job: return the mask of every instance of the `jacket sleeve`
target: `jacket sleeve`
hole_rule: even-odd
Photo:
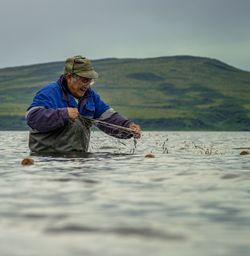
[[[103,121],[112,125],[112,124],[124,127],[127,127],[133,122],[129,120],[128,119],[117,112],[116,112],[111,108],[110,108],[102,114],[100,118],[98,118],[98,120]],[[101,124],[98,124],[97,127],[104,132],[109,135],[120,139],[128,139],[132,137],[134,136],[131,133],[118,128],[109,127],[109,126]]]
[[[120,114],[112,109],[109,105],[107,105],[95,91],[91,91],[94,95],[95,109],[95,114],[94,119],[95,119],[106,122],[107,123],[125,127],[128,127],[132,122],[125,117]],[[96,126],[101,130],[107,134],[114,137],[121,139],[128,139],[134,136],[130,133],[118,128],[113,128],[113,127],[102,124],[97,124]]]
[[[54,99],[51,95],[54,95],[50,89],[43,88],[36,94],[31,104],[26,113],[26,120],[28,125],[33,129],[35,129],[41,132],[47,132],[59,128],[63,126],[67,123],[69,119],[68,115],[67,108],[57,108],[57,105]]]
[[[68,121],[69,119],[68,115],[67,108],[49,109],[48,109],[41,107],[33,107],[27,112],[26,117],[27,124],[33,129],[35,129],[39,131],[40,132],[48,132],[64,126]]]

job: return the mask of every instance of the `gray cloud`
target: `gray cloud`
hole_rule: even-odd
[[[250,1],[246,0],[153,0],[94,0],[90,1],[82,0],[62,1],[50,0],[2,0],[0,11],[1,52],[0,67],[24,65],[29,64],[62,60],[71,55],[82,54],[94,59],[110,57],[145,57],[164,56],[186,54],[211,57],[219,59],[239,68],[250,70],[249,54],[250,36],[249,30],[250,26]]]

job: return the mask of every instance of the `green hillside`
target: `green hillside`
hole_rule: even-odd
[[[93,61],[93,65],[100,75],[100,79],[95,83],[94,87],[111,106],[126,116],[140,123],[144,129],[165,130],[250,130],[250,72],[240,70],[214,59],[188,56],[177,56],[173,57],[165,57],[141,59],[105,59]],[[46,83],[57,79],[63,69],[63,61],[43,64],[0,69],[0,129],[4,130],[17,129],[27,129],[24,119],[24,114],[36,91]]]

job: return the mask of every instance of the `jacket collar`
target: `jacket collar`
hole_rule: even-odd
[[[70,100],[70,92],[67,85],[67,82],[64,76],[62,74],[57,81],[58,85],[61,87],[62,91],[63,100],[64,100],[69,102]]]

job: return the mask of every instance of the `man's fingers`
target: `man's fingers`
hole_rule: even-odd
[[[79,115],[78,109],[76,108],[67,108],[68,113],[69,117],[72,121],[75,121]]]
[[[136,139],[137,137],[137,139],[141,137],[141,129],[139,125],[135,124],[132,124],[128,127],[131,128],[133,130],[133,134]]]

